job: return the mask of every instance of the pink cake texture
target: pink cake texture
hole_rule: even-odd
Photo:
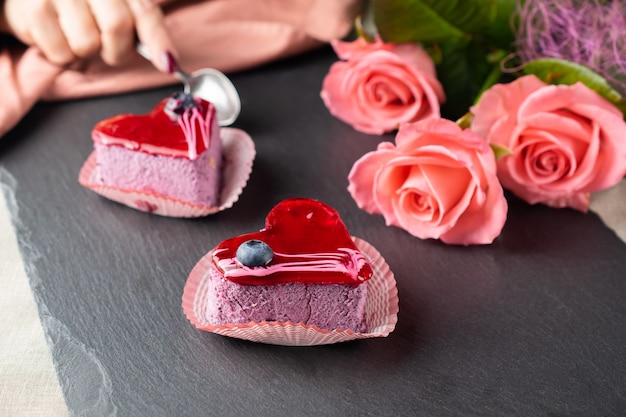
[[[145,115],[124,114],[101,121],[94,127],[92,134],[97,161],[95,183],[127,190],[142,191],[205,206],[216,206],[219,202],[219,193],[221,176],[222,144],[214,106],[210,103],[197,98],[187,98],[186,107],[170,108],[180,103],[180,95],[161,101],[151,112]]]
[[[365,309],[368,290],[368,281],[372,275],[372,268],[355,245],[338,213],[328,205],[315,200],[300,198],[295,198],[282,201],[267,215],[265,228],[259,232],[242,235],[223,241],[212,252],[212,262],[206,286],[207,302],[204,308],[204,319],[213,325],[238,324],[253,322],[288,322],[311,326],[324,330],[349,330],[355,332],[365,332],[367,328]],[[238,254],[242,247],[250,242],[269,247],[272,257],[261,264],[247,265],[248,260]]]
[[[211,273],[207,290],[212,301],[206,305],[205,318],[215,325],[271,321],[300,323],[306,325],[314,325],[320,329],[331,330],[339,329],[357,332],[365,332],[367,328],[365,320],[365,302],[367,294],[367,284],[356,285],[358,286],[334,284],[313,284],[291,283],[272,285],[251,285],[241,286],[225,278],[218,270],[214,269]]]

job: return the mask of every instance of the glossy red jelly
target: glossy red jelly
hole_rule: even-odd
[[[169,98],[166,98],[157,104],[151,112],[145,115],[125,114],[112,117],[104,120],[96,124],[92,132],[93,141],[107,145],[121,145],[133,150],[162,155],[188,157],[189,146],[183,130],[177,120],[172,120],[163,110]],[[215,116],[215,107],[209,102],[198,100],[199,112],[204,115],[211,111],[211,121]],[[199,139],[196,142],[196,151],[198,155],[206,150],[206,146],[203,140]],[[197,126],[198,138],[200,138],[199,133],[200,126]],[[212,127],[213,123],[208,126]]]
[[[266,218],[265,228],[259,232],[241,235],[221,242],[213,251],[213,264],[223,273],[229,269],[220,267],[225,261],[237,270],[235,276],[224,275],[229,279],[239,284],[266,285],[293,282],[313,284],[350,284],[357,285],[372,277],[372,269],[353,242],[347,229],[336,210],[320,201],[304,198],[291,198],[283,201],[273,208]],[[251,268],[245,267],[234,261],[238,247],[247,240],[262,240],[274,251],[274,258],[268,265]],[[298,265],[295,269],[281,267],[285,264]]]

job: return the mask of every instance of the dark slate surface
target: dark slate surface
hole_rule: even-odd
[[[32,287],[68,407],[76,416],[505,416],[619,416],[626,411],[626,246],[593,214],[528,206],[511,197],[509,219],[501,237],[492,246],[464,248],[419,240],[398,229],[386,228],[382,218],[358,210],[347,192],[347,174],[356,158],[375,148],[380,138],[360,134],[329,115],[318,96],[322,79],[335,57],[328,50],[232,76],[242,98],[243,111],[235,126],[247,131],[255,140],[258,153],[252,177],[240,201],[230,210],[210,217],[192,220],[156,217],[107,201],[76,183],[79,169],[91,150],[90,127],[100,119],[123,112],[143,113],[174,88],[113,97],[39,105],[0,144],[0,171]],[[257,344],[197,331],[181,313],[181,296],[187,275],[200,257],[222,239],[261,228],[266,214],[281,199],[293,196],[316,197],[336,207],[353,234],[376,245],[396,275],[400,299],[399,325],[389,337],[329,346],[297,348]]]

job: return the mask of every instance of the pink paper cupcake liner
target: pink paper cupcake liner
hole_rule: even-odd
[[[354,242],[370,263],[373,270],[373,276],[368,282],[368,291],[366,301],[366,321],[368,325],[368,331],[363,333],[354,332],[350,330],[324,330],[312,325],[306,325],[289,322],[251,322],[239,324],[212,325],[204,317],[203,313],[207,300],[207,290],[212,251],[205,255],[192,270],[185,285],[182,301],[183,312],[189,321],[198,329],[236,338],[270,344],[293,346],[308,346],[330,344],[353,340],[388,336],[396,327],[398,308],[398,294],[394,275],[381,255],[374,247],[364,240],[353,237]]]
[[[224,165],[222,173],[222,188],[220,194],[220,204],[216,206],[201,205],[147,191],[122,189],[115,187],[95,183],[97,167],[95,152],[90,155],[79,172],[79,183],[104,197],[138,210],[169,217],[182,217],[186,218],[206,216],[230,208],[239,198],[249,178],[256,153],[254,143],[248,134],[243,130],[232,128],[221,128],[221,136],[223,149]]]

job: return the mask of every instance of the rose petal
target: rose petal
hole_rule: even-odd
[[[612,104],[592,90],[581,83],[577,83],[572,85],[545,85],[528,95],[520,106],[517,115],[518,119],[522,120],[534,114],[546,112],[551,112],[563,109],[569,109],[575,113],[594,119],[589,115],[585,115],[578,112],[577,107],[581,102],[588,106],[596,107],[596,111],[602,110],[614,113],[619,112]]]
[[[516,149],[516,153],[519,157],[518,161],[520,172],[519,180],[530,181],[539,185],[546,184],[555,183],[562,180],[567,180],[567,176],[574,174],[578,166],[578,156],[572,148],[561,145],[561,140],[568,140],[563,138],[554,136],[551,132],[547,131],[532,129],[525,132],[520,141],[522,144]],[[545,160],[549,156],[553,157],[552,162],[553,170],[549,173],[547,164],[542,166],[534,164]],[[558,167],[563,168],[557,172],[553,169]]]
[[[593,106],[582,103],[578,103],[573,107],[578,114],[593,120],[598,129],[597,136],[600,140],[601,144],[598,150],[597,160],[594,165],[595,173],[594,177],[582,191],[593,192],[606,189],[615,185],[626,175],[626,131],[626,124],[621,113],[615,109],[605,111],[601,111]]]
[[[428,56],[420,47],[408,45],[400,47],[383,43],[379,40],[373,44],[365,44],[362,39],[351,43],[333,42],[333,46],[340,57],[349,60],[333,64],[323,82],[321,97],[332,115],[349,124],[359,131],[371,134],[380,134],[397,129],[401,124],[432,117],[439,116],[439,103],[446,99],[443,88],[434,75],[434,65]],[[419,67],[424,62],[425,68]]]
[[[481,199],[477,194],[473,196],[472,203],[468,205],[467,209],[457,221],[454,228],[441,236],[442,241],[449,244],[459,244],[463,245],[476,244],[491,244],[500,233],[507,219],[508,205],[502,188],[495,176],[489,178],[486,187],[490,192],[484,194],[485,200],[482,204],[477,202]],[[477,193],[482,193],[482,190],[476,189]]]
[[[558,197],[553,199],[549,199],[545,201],[541,201],[542,203],[554,208],[564,208],[568,207],[582,212],[584,213],[588,211],[589,206],[590,202],[590,194],[582,192],[571,192],[573,193],[559,195]]]
[[[412,166],[406,180],[396,193],[399,197],[393,200],[394,212],[398,220],[401,225],[409,224],[415,221],[424,222],[438,222],[440,218],[439,214],[440,212],[438,203],[432,194],[432,190],[425,178],[422,171],[422,167],[418,166]],[[406,219],[401,218],[409,213],[410,218]]]
[[[449,216],[451,212],[459,203],[465,193],[472,178],[465,167],[436,166],[438,165],[426,164],[428,165],[422,165],[421,169],[424,177],[427,181],[433,195],[444,213]],[[457,219],[446,219],[449,221],[455,222]]]
[[[343,60],[359,60],[364,56],[376,50],[383,49],[390,49],[391,45],[383,43],[379,38],[376,42],[369,42],[362,38],[358,38],[352,42],[347,42],[339,40],[331,40],[331,45],[339,58]]]
[[[359,208],[371,213],[380,214],[381,212],[374,198],[374,182],[379,170],[390,160],[398,155],[395,151],[394,145],[389,143],[383,147],[379,146],[377,151],[368,153],[355,162],[348,176],[349,183],[348,190]]]
[[[511,150],[512,154],[501,158],[497,163],[499,177],[503,186],[530,203],[543,203],[555,207],[567,206],[583,211],[587,209],[589,199],[587,194],[615,185],[626,173],[626,124],[621,113],[614,105],[589,88],[580,83],[572,85],[546,85],[533,76],[520,78],[512,83],[495,86],[483,94],[478,104],[471,109],[475,116],[471,128],[484,136],[489,142],[501,145]]]
[[[517,112],[523,101],[527,96],[545,86],[537,77],[532,75],[519,78],[508,84],[496,84],[482,94],[478,103],[469,109],[474,116],[471,125],[471,130],[477,133],[482,137],[494,143],[500,144],[506,147],[510,147],[509,139],[512,131],[517,121]]]
[[[568,110],[557,109],[551,112],[542,112],[528,115],[521,123],[526,129],[532,129],[548,131],[555,135],[572,140],[577,140],[585,145],[589,143],[593,123],[589,118],[579,115]]]
[[[438,94],[442,91],[438,82],[434,87],[425,81],[419,72],[413,71],[395,56],[385,51],[375,51],[354,65],[346,76],[342,88],[346,91],[352,91],[351,103],[352,107],[351,115],[354,128],[361,131],[371,132],[375,126],[379,126],[385,131],[393,130],[403,123],[410,122],[440,114]],[[372,82],[378,87],[385,84],[389,87],[388,91],[394,91],[397,95],[397,100],[389,100],[392,104],[388,106],[381,106],[380,100],[372,100],[371,89]]]
[[[401,226],[395,214],[394,203],[398,191],[406,180],[411,171],[411,167],[416,165],[415,158],[411,157],[396,156],[392,159],[388,160],[386,164],[379,169],[374,180],[374,198],[377,206],[380,212],[384,217],[387,225]]]
[[[576,162],[574,157],[565,150],[561,149],[558,145],[541,142],[534,146],[529,146],[520,149],[526,149],[530,148],[527,153],[532,155],[524,158],[524,168],[527,173],[530,180],[539,185],[546,184],[555,184],[564,178],[576,168]]]
[[[431,119],[415,123],[407,124],[400,127],[396,135],[395,140],[396,145],[400,148],[412,147],[421,145],[420,142],[430,140],[434,137],[445,136],[455,137],[455,135],[459,135],[462,130],[459,126],[454,123],[450,124],[440,122],[441,119]],[[434,134],[431,136],[425,135],[427,133]]]
[[[466,208],[466,203],[464,199],[468,189],[468,181],[471,177],[464,168],[450,168],[449,166],[419,165],[420,176],[413,174],[417,169],[413,168],[408,180],[404,183],[401,189],[403,194],[410,189],[423,191],[421,193],[428,202],[428,216],[417,216],[414,211],[408,211],[409,207],[397,205],[394,207],[396,217],[401,226],[414,235],[423,239],[428,238],[438,238],[455,226],[457,220]]]
[[[397,44],[391,44],[390,52],[395,54],[410,67],[417,69],[425,75],[435,78],[436,74],[435,66],[433,61],[426,51],[421,47],[414,43],[401,43]]]

